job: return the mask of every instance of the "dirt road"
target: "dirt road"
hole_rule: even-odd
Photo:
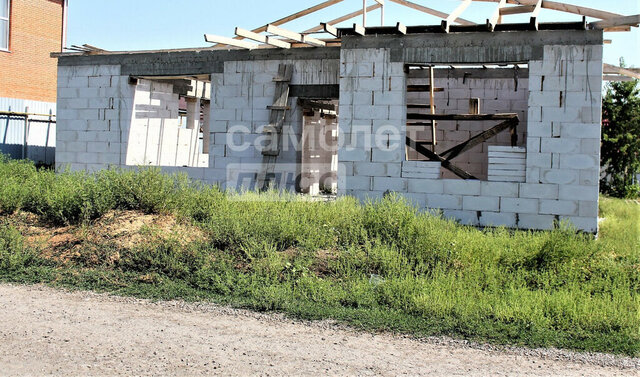
[[[180,302],[151,303],[147,301],[81,292],[70,293],[38,286],[32,287],[0,285],[0,375],[311,375],[360,375],[505,376],[520,375],[537,376],[560,375],[565,376],[638,375],[639,360],[614,358],[609,356],[575,354],[557,351],[496,350],[481,346],[472,346],[446,339],[422,341],[385,334],[377,335],[356,332],[327,322],[309,323],[290,320],[278,315],[254,313],[206,304],[187,304]]]

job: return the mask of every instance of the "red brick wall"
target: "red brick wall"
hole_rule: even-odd
[[[15,98],[51,102],[56,102],[57,72],[57,60],[50,57],[50,52],[59,52],[61,49],[63,13],[63,0],[11,0],[10,19],[10,31],[9,52],[0,51],[0,97]]]

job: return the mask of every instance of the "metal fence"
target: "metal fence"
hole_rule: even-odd
[[[39,164],[53,165],[55,161],[55,145],[56,134],[55,103],[50,103],[3,98],[0,98],[0,152],[16,159],[30,159]]]

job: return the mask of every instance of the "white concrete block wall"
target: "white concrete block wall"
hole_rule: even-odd
[[[172,84],[140,79],[135,86],[134,106],[128,140],[128,145],[126,159],[126,165],[132,166],[203,167],[208,167],[208,156],[202,152],[199,140],[199,129],[196,125],[199,114],[199,101],[189,102],[191,113],[187,118],[187,124],[181,125],[178,112],[179,106],[179,95],[173,92]]]
[[[112,165],[120,166],[125,164],[125,154],[128,136],[127,131],[120,128],[121,119],[130,121],[133,105],[134,88],[128,84],[128,77],[120,76],[120,66],[110,65],[101,66],[59,66],[58,71],[57,131],[56,167],[74,170],[96,170]]]
[[[338,192],[362,199],[382,197],[387,191],[396,191],[421,208],[439,208],[446,217],[456,218],[465,224],[537,229],[551,229],[556,221],[567,220],[583,231],[597,231],[599,141],[601,104],[602,46],[546,46],[543,60],[530,62],[528,92],[523,100],[528,102],[525,182],[470,181],[416,177],[420,169],[405,164],[406,79],[402,62],[391,62],[389,49],[342,49],[340,62],[316,60],[294,62],[293,84],[336,84],[339,72],[340,95]],[[128,83],[129,77],[120,75],[119,66],[60,67],[57,152],[58,167],[67,165],[74,170],[98,169],[111,164],[124,166],[130,135],[140,133],[134,117],[135,87]],[[224,73],[211,74],[211,138],[209,168],[165,168],[166,171],[184,171],[192,177],[227,187],[228,182],[236,186],[244,165],[255,175],[262,165],[261,149],[255,145],[269,119],[268,106],[272,104],[276,85],[272,82],[281,61],[225,62]],[[300,149],[302,114],[292,97],[283,132],[283,151],[278,159],[295,178],[300,172]],[[498,109],[500,103],[489,103]],[[148,122],[147,127],[159,127]]]
[[[421,177],[406,173],[404,148],[406,100],[404,91],[406,80],[401,63],[391,63],[386,50],[373,49],[343,50],[341,60],[341,110],[340,129],[346,145],[355,144],[358,148],[342,147],[338,154],[342,168],[339,175],[339,193],[364,198],[378,198],[388,191],[398,192],[420,208],[439,208],[445,217],[456,219],[465,224],[484,226],[502,226],[527,229],[552,229],[557,221],[568,221],[582,231],[597,232],[598,180],[602,68],[602,46],[546,46],[543,61],[531,61],[529,79],[524,81],[524,89],[514,94],[506,82],[485,85],[483,93],[511,98],[517,94],[518,106],[528,111],[520,117],[525,119],[526,144],[516,148],[488,147],[490,180],[486,182],[445,179],[431,179],[428,173]],[[395,134],[399,148],[389,150],[372,146],[366,139],[384,126],[389,134]],[[468,97],[479,97],[480,93],[469,89],[448,87],[449,96],[460,97],[455,106],[468,111]],[[484,103],[497,111],[504,105],[497,102]],[[398,85],[392,88],[389,82],[394,82]]]
[[[404,157],[406,110],[405,104],[406,80],[402,63],[391,63],[388,49],[362,49],[360,50],[341,50],[340,89],[340,128],[341,148],[338,153],[339,167],[338,176],[342,178],[344,185],[338,185],[338,193],[364,198],[380,198],[385,191],[407,192],[410,178],[401,176]],[[361,177],[371,177],[368,191],[356,188],[366,186]],[[353,164],[353,171],[349,170],[346,164]],[[424,200],[418,198],[421,204]]]
[[[501,78],[485,78],[475,77],[472,72],[468,78],[456,77],[447,69],[436,69],[436,87],[444,88],[444,92],[435,92],[436,112],[460,114],[469,113],[469,99],[478,97],[481,113],[501,113],[512,112],[518,114],[520,123],[517,128],[518,146],[525,146],[528,109],[528,77],[516,73],[513,69],[505,69]],[[494,121],[476,121],[472,122],[438,121],[437,126],[438,151],[444,151],[499,123]],[[486,142],[475,147],[456,158],[456,165],[480,179],[488,179],[488,166],[487,161],[488,147],[495,145],[510,145],[511,137],[509,132],[505,131],[497,135]],[[410,136],[415,140],[431,140],[431,127],[410,127]],[[429,104],[429,92],[415,92],[407,94],[407,103]],[[409,77],[407,84],[428,84],[430,79],[419,77]],[[454,174],[444,168],[441,172],[442,178],[457,178]],[[410,148],[409,153],[410,159],[425,159],[419,154]],[[428,113],[429,109],[411,109],[411,113]]]
[[[212,74],[211,117],[210,131],[211,135],[210,166],[204,179],[208,182],[231,188],[252,188],[256,179],[245,179],[239,185],[237,172],[240,171],[243,177],[258,173],[263,165],[262,145],[264,141],[263,129],[269,124],[270,111],[267,107],[273,105],[276,86],[272,79],[277,76],[280,64],[293,64],[292,85],[303,85],[338,84],[339,60],[306,60],[286,61],[278,60],[256,61],[230,61],[224,63],[224,73]],[[297,104],[297,98],[290,97],[281,140],[281,151],[277,159],[277,171],[283,175],[281,183],[286,183],[292,187],[289,183],[301,174],[302,126],[303,121],[302,110]]]
[[[549,227],[554,220],[565,220],[586,231],[597,232],[597,211],[598,205],[601,120],[602,46],[545,46],[543,61],[530,61],[530,80],[538,84],[530,86],[530,112],[536,113],[537,121],[529,124],[529,135],[534,137],[539,148],[527,154],[527,184],[523,186],[527,195],[540,199],[538,219],[528,217],[528,221]],[[580,216],[581,202],[584,209],[584,216]]]

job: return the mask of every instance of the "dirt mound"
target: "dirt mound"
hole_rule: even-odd
[[[80,258],[88,262],[98,263],[111,262],[119,259],[119,250],[135,248],[145,242],[154,241],[171,240],[182,245],[198,241],[206,241],[206,236],[200,229],[186,222],[178,221],[173,215],[148,214],[138,211],[112,211],[89,224],[61,227],[57,227],[41,222],[35,214],[20,212],[5,218],[20,231],[24,237],[26,246],[38,249],[43,257],[62,262]],[[93,253],[86,253],[93,250]]]

